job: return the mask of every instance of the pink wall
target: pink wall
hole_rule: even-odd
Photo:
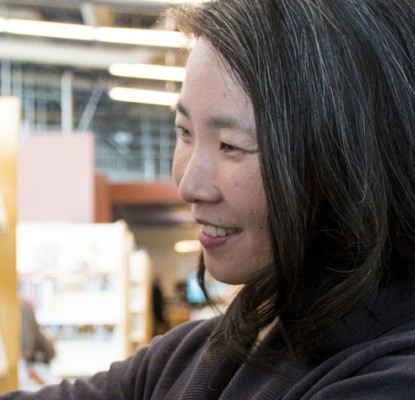
[[[87,223],[94,222],[94,194],[95,158],[94,135],[90,133],[77,133],[66,135],[59,133],[47,133],[19,138],[18,155],[18,222],[44,222],[63,221],[81,223]]]

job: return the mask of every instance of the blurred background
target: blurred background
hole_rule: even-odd
[[[141,346],[148,344],[152,337],[188,320],[213,315],[219,311],[207,309],[195,275],[200,250],[197,240],[198,227],[193,223],[188,206],[181,201],[171,178],[171,165],[175,143],[174,114],[172,110],[183,80],[188,42],[175,30],[174,21],[162,16],[166,9],[193,1],[111,0],[0,0],[0,195],[0,252],[3,257],[3,279],[0,290],[0,392],[19,386],[30,390],[65,378],[72,379],[106,369],[112,361],[125,358]],[[43,349],[22,351],[22,337],[30,343],[30,326],[26,322],[31,309],[37,335],[41,335],[53,349],[48,357]],[[225,308],[232,290],[208,278],[208,284],[221,309]],[[22,301],[27,309],[22,312]],[[17,306],[21,312],[17,318]]]

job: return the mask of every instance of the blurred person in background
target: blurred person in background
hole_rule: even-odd
[[[53,343],[43,334],[37,321],[35,315],[33,308],[29,301],[22,298],[19,299],[20,311],[20,350],[22,358],[26,361],[30,363],[36,362],[49,364],[55,355],[55,349]]]
[[[27,300],[23,298],[19,298],[20,316],[20,351],[19,374],[19,388],[32,391],[37,390],[47,384],[60,382],[52,373],[50,367],[50,363],[56,355],[55,347],[52,341],[45,336],[41,330],[37,320],[35,314],[32,304]]]
[[[152,299],[153,321],[154,319],[153,328],[153,336],[159,335],[165,333],[169,329],[169,325],[166,317],[165,304],[165,300],[163,292],[161,286],[159,277],[154,277],[152,285]]]

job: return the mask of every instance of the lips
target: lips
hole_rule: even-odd
[[[234,228],[227,228],[218,226],[210,225],[202,225],[201,229],[203,233],[204,233],[209,236],[214,237],[223,237],[231,235],[240,232],[240,229]]]

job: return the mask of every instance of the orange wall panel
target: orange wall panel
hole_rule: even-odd
[[[175,184],[171,181],[157,181],[153,182],[148,182],[111,184],[109,188],[110,198],[110,202],[113,204],[134,204],[132,203],[141,204],[145,203],[149,204],[172,203],[182,203],[183,201],[179,195]]]
[[[109,185],[107,179],[105,175],[96,175],[95,178],[95,223],[104,223],[111,222],[112,220],[111,206],[109,196]]]

